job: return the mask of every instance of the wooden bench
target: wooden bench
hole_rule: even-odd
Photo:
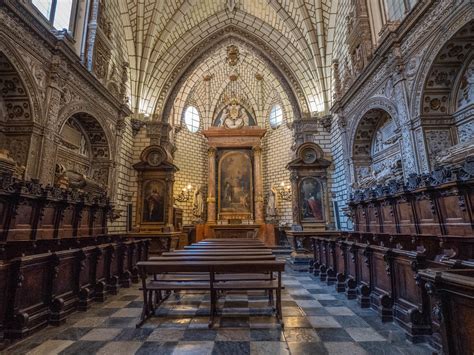
[[[252,243],[262,243],[262,241],[258,239],[238,238],[206,238],[199,242],[223,242],[232,243],[237,242],[237,243],[241,242]]]
[[[207,249],[212,250],[216,249],[220,250],[229,249],[243,250],[247,249],[264,250],[270,250],[269,248],[265,246],[251,245],[246,246],[238,245],[214,245],[216,246],[210,245],[193,245],[189,246],[185,246],[184,249],[187,250],[205,250]]]
[[[276,260],[226,261],[213,260],[209,261],[160,261],[140,261],[138,265],[142,281],[143,299],[143,308],[141,317],[137,327],[141,326],[148,318],[152,316],[157,306],[164,301],[160,291],[178,291],[182,290],[203,291],[210,291],[211,297],[211,304],[209,326],[212,327],[217,310],[217,299],[219,292],[235,290],[259,290],[268,291],[271,295],[269,300],[273,303],[273,292],[276,292],[276,306],[275,310],[278,321],[283,325],[281,307],[281,275],[285,267],[285,262]],[[191,273],[187,281],[170,279],[165,276],[177,273]],[[265,279],[248,279],[245,275],[266,274],[270,275]],[[147,276],[151,275],[165,275],[163,279],[147,281]],[[194,273],[204,273],[208,275],[197,277]],[[277,279],[273,278],[273,272],[277,272]]]
[[[227,256],[203,255],[196,254],[189,256],[182,256],[170,254],[172,255],[168,255],[159,257],[152,257],[148,259],[151,261],[185,261],[183,262],[190,261],[210,261],[214,260],[219,261],[230,261],[228,260],[237,261],[241,261],[264,260],[275,260],[275,255],[249,255],[243,256],[239,255]]]
[[[178,250],[180,251],[169,252],[165,252],[160,255],[164,256],[168,256],[172,255],[177,256],[235,256],[237,253],[232,250],[200,250],[202,251],[196,250]],[[257,251],[247,250],[245,251],[239,251],[238,255],[244,256],[259,255],[273,255],[271,251],[259,250]]]
[[[251,243],[243,241],[230,242],[212,241],[202,241],[200,242],[192,244],[195,245],[255,245],[264,246],[265,244],[261,242],[255,242]]]

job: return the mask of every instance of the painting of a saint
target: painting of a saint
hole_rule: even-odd
[[[301,181],[300,188],[300,209],[302,216],[302,220],[311,221],[321,221],[324,219],[323,212],[323,199],[320,182],[315,178],[307,178]]]
[[[165,187],[165,183],[156,179],[155,181],[149,181],[144,185],[143,202],[143,222],[158,223],[164,223],[165,199],[166,194]]]
[[[252,164],[248,151],[231,151],[223,154],[219,162],[219,207],[220,213],[247,213],[250,215],[252,212]]]

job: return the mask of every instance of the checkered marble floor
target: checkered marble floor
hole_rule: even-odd
[[[258,292],[249,292],[245,294],[227,294],[219,303],[221,313],[213,329],[207,329],[209,309],[209,294],[181,293],[176,296],[172,295],[158,311],[157,316],[147,321],[140,330],[135,325],[141,310],[141,294],[136,285],[129,289],[122,289],[118,295],[110,298],[104,303],[94,305],[88,312],[76,313],[62,327],[49,327],[6,350],[5,354],[188,354],[204,355],[209,354],[352,354],[432,354],[432,350],[424,344],[416,345],[408,343],[399,327],[391,323],[382,323],[374,311],[360,308],[355,301],[347,301],[344,295],[335,293],[334,287],[322,284],[310,274],[287,271],[284,275],[283,311],[285,326],[283,331],[272,315],[265,294]]]

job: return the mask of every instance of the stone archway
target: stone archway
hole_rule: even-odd
[[[0,148],[8,151],[8,155],[16,162],[16,176],[24,178],[26,171],[32,173],[36,162],[34,161],[35,155],[30,153],[30,147],[32,142],[33,120],[33,112],[29,93],[18,71],[6,55],[0,51]]]
[[[63,125],[58,138],[59,142],[56,160],[56,184],[61,184],[64,177],[68,177],[68,182],[70,186],[82,189],[88,191],[101,192],[105,192],[110,184],[112,163],[110,145],[106,133],[98,120],[89,113],[79,112],[70,116]]]
[[[426,68],[426,73],[420,93],[420,99],[416,108],[420,113],[416,116],[417,136],[417,147],[423,171],[430,171],[438,164],[457,164],[461,154],[465,156],[469,148],[474,153],[474,46],[474,21],[470,21],[447,40],[437,52],[430,64]]]
[[[380,108],[372,108],[363,114],[355,130],[351,145],[351,154],[350,154],[352,169],[351,173],[352,177],[351,181],[353,188],[365,188],[374,186],[378,184],[383,184],[385,181],[403,176],[401,145],[401,135],[399,127],[395,119],[386,111]]]

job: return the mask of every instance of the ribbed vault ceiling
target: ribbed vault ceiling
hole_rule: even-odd
[[[185,73],[189,66],[206,52],[215,51],[217,58],[203,61],[203,65],[209,67],[206,73],[216,78],[228,78],[223,73],[223,66],[209,64],[213,61],[222,63],[222,51],[213,48],[214,43],[218,48],[222,41],[219,34],[223,31],[234,30],[251,42],[253,35],[260,40],[254,46],[267,53],[294,91],[301,90],[296,95],[303,95],[307,105],[300,104],[301,114],[328,110],[331,84],[330,71],[333,32],[338,0],[135,0],[118,0],[130,68],[130,78],[131,104],[133,112],[149,114],[155,113],[159,115],[163,113],[166,103],[181,75]],[[240,68],[242,76],[250,77],[255,75],[254,64],[262,74],[266,69],[260,69],[262,61],[253,56],[257,62],[247,61],[246,69]],[[195,83],[183,85],[190,94],[200,90]],[[268,67],[268,76],[278,80]],[[277,93],[281,89],[276,88],[272,91]],[[219,88],[226,84],[220,83]],[[247,94],[252,92],[250,87]]]

